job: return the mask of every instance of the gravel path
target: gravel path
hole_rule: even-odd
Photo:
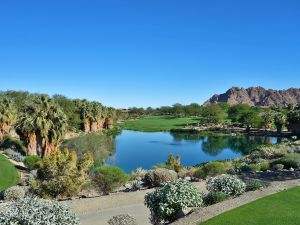
[[[107,222],[112,216],[120,214],[129,214],[137,219],[139,225],[150,225],[149,221],[150,211],[144,205],[144,197],[146,193],[153,192],[155,189],[149,189],[145,190],[133,192],[122,193],[124,192],[115,193],[107,196],[95,197],[97,198],[78,199],[66,202],[73,210],[79,217],[82,225],[107,225]],[[199,191],[205,191],[205,182],[197,182],[193,184],[195,184]]]

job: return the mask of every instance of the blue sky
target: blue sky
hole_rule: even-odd
[[[280,89],[300,86],[300,1],[296,0],[187,0],[144,0],[129,1],[121,0],[92,0],[86,1],[50,0],[37,1],[25,0],[0,1],[0,90],[10,89],[53,94],[58,93],[74,98],[85,98],[102,102],[115,107],[170,105],[177,102],[185,104],[193,102],[202,103],[213,94],[223,92],[232,86],[246,87],[251,86],[263,86],[267,88]]]

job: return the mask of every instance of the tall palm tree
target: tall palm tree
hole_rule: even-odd
[[[28,155],[38,155],[42,157],[47,156],[53,152],[57,151],[58,147],[62,140],[64,136],[67,126],[67,117],[62,111],[59,106],[56,102],[45,95],[37,95],[33,97],[33,98],[26,102],[18,122],[18,131],[27,144],[28,150]]]
[[[17,112],[16,107],[13,101],[10,99],[6,97],[2,97],[1,95],[0,100],[0,141],[2,140],[5,135],[9,134],[13,127],[17,119]]]
[[[105,121],[105,128],[108,129],[112,129],[113,127],[114,121],[116,118],[116,111],[112,108],[108,108],[107,111],[107,113]]]
[[[93,132],[97,132],[101,130],[103,128],[98,124],[101,123],[101,119],[102,115],[103,107],[100,103],[96,102],[92,102],[90,103],[91,105],[92,117],[90,118],[91,124],[91,131]]]

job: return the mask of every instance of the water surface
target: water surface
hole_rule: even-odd
[[[115,153],[111,156],[109,158],[106,163],[117,166],[128,172],[140,167],[147,169],[151,168],[155,165],[166,161],[169,154],[180,155],[182,164],[188,166],[192,166],[196,164],[213,160],[228,159],[236,158],[248,153],[260,144],[274,144],[281,140],[275,137],[235,136],[219,136],[198,134],[182,133],[158,132],[149,133],[145,132],[131,131],[123,130],[121,134],[116,137],[115,142]]]

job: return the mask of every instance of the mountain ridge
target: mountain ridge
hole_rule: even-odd
[[[290,88],[281,90],[267,89],[259,86],[257,87],[251,87],[247,88],[233,87],[227,90],[225,93],[213,95],[210,99],[205,102],[204,105],[208,104],[217,103],[228,103],[229,105],[242,104],[246,104],[252,106],[270,106],[274,105],[283,106],[300,104],[300,88]]]

